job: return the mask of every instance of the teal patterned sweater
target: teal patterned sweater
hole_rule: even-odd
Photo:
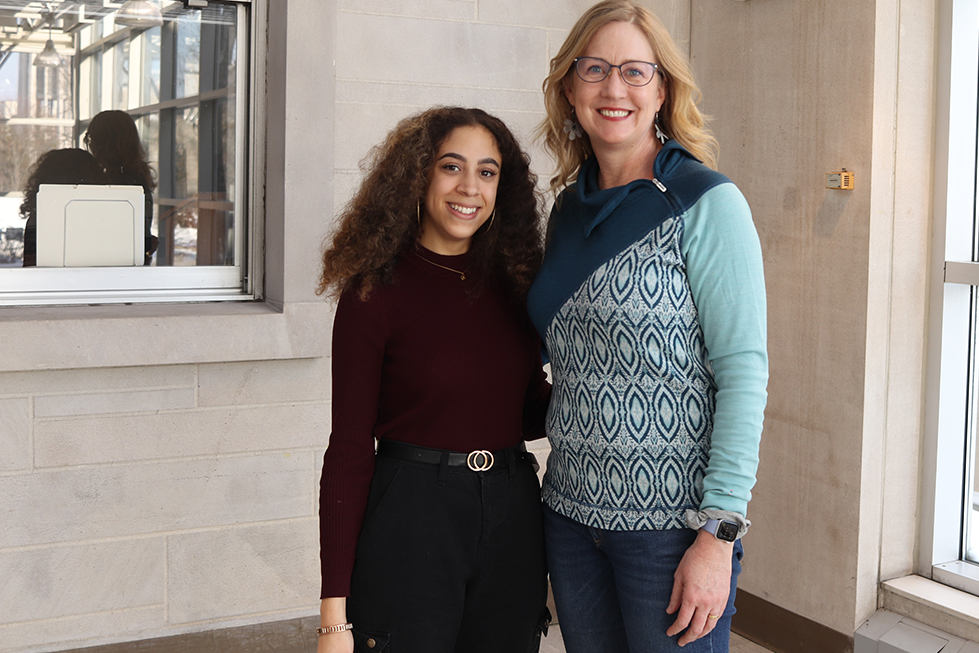
[[[592,157],[582,166],[577,179],[558,199],[550,219],[545,260],[528,297],[529,310],[550,357],[554,388],[547,419],[547,432],[552,448],[543,487],[544,502],[555,511],[584,524],[611,530],[684,529],[686,510],[716,510],[744,518],[754,482],[767,392],[766,303],[761,249],[748,206],[739,190],[724,176],[705,167],[674,141],[668,141],[654,162],[654,181],[638,180],[622,187],[599,189],[597,163]]]

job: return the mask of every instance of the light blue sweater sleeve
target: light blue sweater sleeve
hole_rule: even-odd
[[[716,403],[709,461],[705,476],[701,509],[729,511],[745,516],[756,477],[760,441],[767,398],[768,365],[766,295],[761,247],[746,200],[734,184],[724,183],[709,190],[686,213],[681,250],[684,256],[694,301],[698,310],[710,362],[717,386]]]

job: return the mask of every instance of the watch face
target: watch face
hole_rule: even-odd
[[[721,521],[718,525],[716,532],[716,537],[722,541],[733,542],[737,539],[739,528],[738,524],[731,522]]]

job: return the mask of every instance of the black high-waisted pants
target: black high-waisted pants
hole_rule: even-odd
[[[505,463],[487,472],[474,472],[467,468],[414,462],[378,455],[363,525],[358,544],[346,614],[354,626],[355,650],[376,653],[536,653],[537,629],[546,601],[546,572],[539,483],[532,463],[509,452]]]

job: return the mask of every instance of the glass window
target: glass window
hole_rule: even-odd
[[[141,79],[139,104],[144,106],[158,103],[160,99],[161,51],[161,28],[152,28],[141,33],[132,40],[140,58],[138,67],[141,71]]]
[[[8,26],[0,35],[0,222],[0,305],[29,304],[236,299],[250,297],[244,243],[247,230],[245,163],[239,160],[247,134],[247,65],[239,66],[239,58],[249,51],[251,0],[212,0],[202,9],[175,0],[153,0],[51,4],[27,0],[5,0],[0,7],[0,16]],[[42,184],[141,187],[144,202],[110,227],[91,204],[66,196],[55,201]],[[60,265],[59,252],[79,244],[56,241],[83,232],[86,248],[131,240],[112,237],[104,230],[131,229],[139,264],[74,267]],[[121,202],[109,193],[88,202]]]
[[[979,8],[973,0],[946,0],[942,14],[948,23],[943,25],[944,81],[939,108],[939,137],[936,160],[935,262],[929,352],[929,399],[926,412],[926,462],[923,508],[922,573],[930,571],[934,579],[979,595],[979,442],[977,436],[979,393],[979,226],[977,219],[977,161],[979,102]]]
[[[177,21],[175,41],[177,45],[176,50],[177,59],[174,97],[185,97],[197,95],[200,89],[201,45],[201,26],[198,14],[184,15]]]
[[[130,40],[122,40],[112,48],[111,53],[113,68],[112,96],[111,109],[127,110],[129,106],[128,99],[130,58],[129,54]]]

